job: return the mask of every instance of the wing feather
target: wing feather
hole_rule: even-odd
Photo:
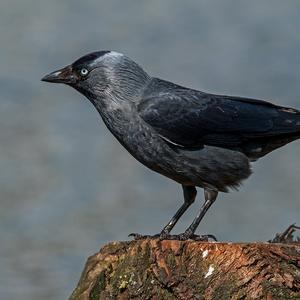
[[[226,148],[238,148],[245,144],[256,139],[260,139],[293,132],[300,131],[300,126],[296,126],[297,121],[299,124],[300,115],[299,111],[292,109],[277,106],[269,102],[253,99],[217,95],[209,94],[185,88],[166,82],[161,82],[155,86],[157,92],[148,93],[138,105],[138,111],[143,120],[155,129],[164,138],[174,144],[182,147],[193,148],[197,148],[205,145],[218,146]]]

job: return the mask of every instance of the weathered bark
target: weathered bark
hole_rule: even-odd
[[[110,243],[102,248],[100,252],[90,257],[87,262],[77,287],[71,296],[69,300],[124,299],[229,299],[300,299],[300,244],[238,243],[218,243],[183,241],[162,241],[149,239],[140,241]]]

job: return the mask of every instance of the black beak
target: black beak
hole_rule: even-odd
[[[67,66],[67,67],[61,69],[53,72],[43,77],[41,80],[46,82],[57,83],[72,84],[76,83],[76,80],[77,78],[72,71],[72,67],[71,66]]]

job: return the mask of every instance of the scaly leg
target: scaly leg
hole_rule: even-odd
[[[197,193],[195,186],[186,186],[182,185],[184,198],[184,202],[172,218],[168,223],[163,229],[160,234],[152,235],[154,236],[148,235],[142,235],[137,233],[133,233],[128,236],[131,236],[136,240],[138,239],[151,238],[155,238],[159,237],[161,239],[168,239],[170,231],[171,231],[180,218],[195,200]]]
[[[213,190],[205,188],[204,191],[205,201],[196,217],[193,221],[191,225],[187,228],[185,232],[179,235],[178,239],[183,240],[191,239],[200,240],[207,240],[210,238],[216,240],[215,236],[209,234],[207,235],[198,236],[194,234],[201,221],[208,210],[212,204],[213,204],[217,197],[218,193],[218,191]]]
[[[195,200],[197,193],[195,186],[186,186],[182,185],[184,197],[184,202],[181,207],[180,207],[172,218],[168,223],[163,229],[160,234],[160,239],[167,239],[171,231],[180,218]]]

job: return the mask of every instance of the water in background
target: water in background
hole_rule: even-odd
[[[288,0],[223,1],[210,0],[202,1],[118,1],[2,0],[0,6],[0,169],[0,195],[1,199],[0,220],[0,296],[1,300],[28,299],[66,299],[76,284],[86,259],[106,242],[113,240],[125,240],[129,232],[156,233],[161,229],[182,202],[181,188],[169,180],[148,170],[133,159],[116,141],[106,129],[92,105],[78,93],[67,87],[42,83],[41,76],[67,64],[82,55],[98,49],[113,49],[127,54],[141,64],[150,74],[205,91],[267,99],[283,105],[300,107],[300,34],[300,3]],[[300,166],[299,155],[300,143],[295,142],[254,164],[254,174],[237,193],[221,194],[200,227],[204,233],[213,233],[222,240],[243,241],[267,240],[290,223],[299,222]],[[202,195],[200,190],[198,200],[176,229],[181,232],[191,221],[199,206]]]

